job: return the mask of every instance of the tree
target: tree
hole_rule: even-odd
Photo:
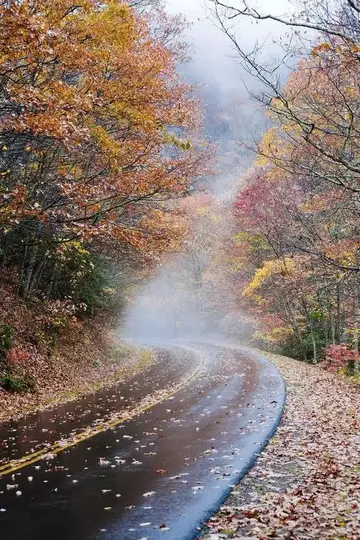
[[[164,248],[167,228],[174,228],[170,216],[175,215],[170,200],[185,195],[193,178],[201,174],[206,151],[196,134],[199,124],[199,105],[191,88],[182,82],[176,71],[176,63],[183,58],[184,49],[175,39],[181,29],[180,21],[163,20],[162,30],[153,26],[154,19],[117,0],[84,0],[74,3],[69,0],[26,0],[20,3],[1,1],[0,74],[0,142],[1,196],[0,221],[2,228],[1,241],[3,265],[15,264],[20,266],[20,292],[25,299],[36,286],[55,293],[53,283],[62,265],[61,255],[67,243],[80,242],[87,250],[104,243],[107,252],[159,252]]]
[[[298,347],[308,357],[319,358],[319,352],[325,345],[346,343],[358,351],[359,296],[358,275],[360,269],[359,248],[359,114],[360,96],[358,63],[360,27],[358,3],[351,0],[340,2],[302,2],[299,10],[285,16],[262,12],[250,0],[235,5],[230,1],[212,0],[216,21],[232,42],[244,69],[255,78],[260,89],[254,97],[267,109],[271,129],[252,148],[257,156],[254,171],[241,191],[235,206],[235,222],[239,230],[235,238],[241,239],[242,263],[238,273],[242,292],[240,305],[245,302],[261,322],[263,334],[272,339],[275,332],[283,345],[288,331],[292,352]],[[244,19],[258,23],[268,20],[283,24],[287,34],[279,38],[272,36],[280,52],[278,60],[267,61],[261,44],[257,43],[247,51],[236,36],[236,22]],[[290,73],[285,85],[283,73]]]

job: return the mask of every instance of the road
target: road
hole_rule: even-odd
[[[49,453],[40,460],[0,477],[0,530],[4,539],[19,540],[98,540],[156,540],[160,539],[175,540],[194,539],[203,524],[223,501],[231,488],[245,472],[272,432],[281,414],[285,395],[284,384],[276,368],[262,356],[227,346],[202,343],[156,345],[160,361],[134,380],[50,411],[46,411],[3,427],[0,431],[3,462],[31,455],[49,445]],[[56,442],[81,433],[89,426],[99,426],[124,408],[132,409],[153,390],[165,391],[166,399],[126,422],[118,424],[57,453],[50,453]],[[4,464],[2,472],[9,472]]]

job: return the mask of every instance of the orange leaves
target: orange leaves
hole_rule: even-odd
[[[323,52],[327,52],[331,50],[331,46],[330,43],[326,42],[325,42],[318,45],[312,49],[311,54],[314,57],[318,56]]]
[[[140,15],[121,0],[105,0],[100,5],[92,0],[81,0],[75,4],[68,0],[25,0],[20,3],[8,3],[0,8],[3,31],[0,37],[0,74],[4,88],[4,101],[0,106],[0,145],[7,169],[1,214],[2,222],[32,219],[42,223],[41,229],[47,241],[63,242],[70,238],[87,242],[102,240],[141,251],[149,249],[155,253],[169,249],[182,234],[182,227],[172,206],[166,201],[185,194],[192,180],[202,173],[206,150],[198,141],[194,129],[198,126],[199,108],[191,88],[182,81],[176,71],[176,63],[180,56],[180,48],[167,39],[170,31],[177,36],[183,22],[166,18],[163,14],[155,33],[147,15]]]
[[[265,133],[258,148],[259,158],[235,204],[235,217],[238,228],[233,249],[240,251],[240,263],[234,267],[237,282],[246,308],[255,313],[261,327],[255,336],[268,342],[288,344],[294,353],[305,358],[311,356],[317,361],[324,343],[338,342],[346,338],[358,348],[358,273],[360,268],[358,203],[360,184],[360,141],[359,136],[360,124],[358,112],[360,100],[358,51],[356,46],[336,42],[319,44],[290,77],[282,96],[272,100],[269,111],[274,126]],[[356,329],[351,335],[349,328]]]

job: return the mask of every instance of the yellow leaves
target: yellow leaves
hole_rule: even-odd
[[[164,138],[165,143],[175,146],[185,151],[187,150],[191,150],[193,146],[191,141],[190,140],[182,139],[175,135],[176,134],[169,133],[165,133]]]
[[[344,240],[332,243],[324,251],[325,255],[334,260],[345,266],[357,265],[359,260],[358,254],[360,243],[358,239],[354,238],[354,240]]]
[[[318,195],[314,195],[311,199],[306,201],[300,205],[299,204],[299,208],[302,212],[306,213],[310,213],[323,211],[327,209],[329,204],[328,200],[323,196]]]
[[[264,285],[265,282],[273,275],[279,275],[286,276],[291,274],[295,267],[295,263],[293,259],[287,257],[279,261],[278,259],[274,260],[266,261],[262,267],[256,270],[252,280],[243,291],[242,296],[256,297],[255,292]]]
[[[198,215],[203,216],[207,214],[209,210],[210,209],[206,206],[200,206],[195,209],[197,210],[195,210]]]
[[[255,165],[260,166],[258,167],[266,166],[269,162],[268,158],[267,157],[262,155],[258,155],[257,159],[256,157]]]
[[[352,52],[357,53],[355,54],[360,53],[360,45],[353,43],[350,44],[350,45]]]
[[[272,329],[268,331],[263,331],[259,330],[254,333],[253,338],[263,340],[270,344],[275,344],[284,343],[293,333],[292,329],[289,327],[282,326],[284,327],[277,327]]]
[[[154,111],[149,108],[147,108],[145,102],[141,108],[134,107],[126,107],[126,115],[129,119],[131,125],[141,127],[145,132],[149,133],[153,133],[157,130],[156,119],[154,115]]]
[[[276,128],[271,128],[264,135],[260,144],[260,152],[258,156],[256,161],[256,165],[261,166],[265,166],[272,162],[271,157],[277,150],[276,141],[275,143],[277,137]]]
[[[316,57],[320,55],[321,53],[330,51],[332,47],[331,47],[330,43],[326,42],[324,42],[312,49],[311,54],[314,57]]]
[[[68,173],[68,167],[64,165],[57,167],[57,169],[56,171],[59,176],[66,176]]]
[[[179,21],[167,19],[165,14],[157,21],[156,32],[149,22],[150,16],[144,16],[121,0],[80,0],[75,4],[70,0],[23,0],[19,2],[6,2],[1,9],[3,31],[0,37],[1,67],[8,75],[2,81],[10,112],[3,117],[2,132],[14,134],[14,142],[8,144],[10,152],[20,151],[23,134],[27,133],[25,152],[31,152],[22,169],[11,172],[17,182],[34,187],[31,193],[31,201],[23,203],[37,220],[49,220],[60,224],[55,233],[63,238],[79,237],[89,242],[95,237],[116,243],[129,244],[145,252],[151,243],[159,245],[159,251],[168,249],[168,238],[175,244],[185,229],[170,202],[159,216],[152,212],[152,206],[161,206],[161,202],[184,194],[193,178],[202,173],[206,150],[193,142],[197,103],[191,96],[191,88],[182,82],[176,71],[179,51],[160,36],[164,30],[176,33],[182,27]],[[10,218],[17,212],[21,220],[25,214],[17,208],[13,184],[6,195]],[[2,155],[5,159],[6,146],[0,146]],[[168,144],[175,147],[176,152],[169,152]]]
[[[247,269],[247,260],[242,257],[232,257],[231,262],[231,268],[232,272],[237,273],[235,272],[240,272]]]
[[[218,223],[222,221],[222,220],[221,216],[213,214],[211,215],[210,216],[210,220],[214,223]]]
[[[57,175],[64,177],[71,177],[75,179],[80,179],[82,176],[84,172],[83,168],[79,164],[73,165],[68,165],[62,164],[57,167],[56,170]]]
[[[262,234],[255,233],[243,231],[240,231],[234,236],[234,240],[238,243],[244,243],[248,244],[251,249],[268,249],[269,245],[268,243]]]
[[[250,240],[253,236],[253,234],[248,232],[242,231],[237,233],[234,236],[234,240],[241,243],[241,242]]]
[[[89,256],[89,252],[85,249],[82,243],[78,241],[69,241],[58,246],[57,251],[57,253],[60,257],[60,255],[64,257],[71,257],[73,252],[75,252],[79,255],[83,257],[87,257]]]
[[[276,180],[283,175],[283,160],[289,152],[287,141],[283,134],[281,134],[278,127],[272,127],[264,135],[260,143],[258,156],[254,164],[259,167],[267,167],[268,171],[265,178],[270,181]],[[293,127],[296,131],[297,126],[292,126],[288,126],[293,136]],[[286,131],[283,127],[283,132],[287,132]]]
[[[98,54],[104,58],[106,57],[108,47],[112,49],[115,47],[119,50],[128,49],[135,35],[135,21],[131,9],[124,3],[114,0],[103,0],[101,9],[97,10],[93,10],[85,16],[82,22],[83,30],[86,35],[91,35],[92,45],[97,46],[102,45],[97,50]]]
[[[274,97],[273,97],[271,101],[271,110],[279,111],[284,110],[285,107],[283,102],[280,98]],[[271,114],[270,115],[271,117]]]
[[[117,156],[122,146],[111,136],[106,129],[100,126],[92,126],[91,133],[101,150],[108,154],[113,158]]]

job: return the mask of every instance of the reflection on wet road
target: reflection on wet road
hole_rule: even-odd
[[[3,447],[4,457],[9,453],[12,459],[43,445],[51,425],[52,441],[122,407],[126,398],[128,407],[148,393],[152,386],[163,387],[189,374],[199,365],[203,366],[197,378],[173,396],[137,417],[80,443],[54,456],[48,455],[44,459],[0,479],[0,528],[3,538],[14,540],[77,539],[156,540],[161,537],[169,540],[195,538],[198,528],[221,502],[232,484],[236,482],[270,434],[282,408],[284,396],[284,385],[276,369],[263,358],[226,347],[203,344],[162,347],[162,362],[137,381],[134,388],[119,385],[98,395],[34,417],[28,430],[24,422],[8,426],[1,434],[6,440],[7,447]]]

